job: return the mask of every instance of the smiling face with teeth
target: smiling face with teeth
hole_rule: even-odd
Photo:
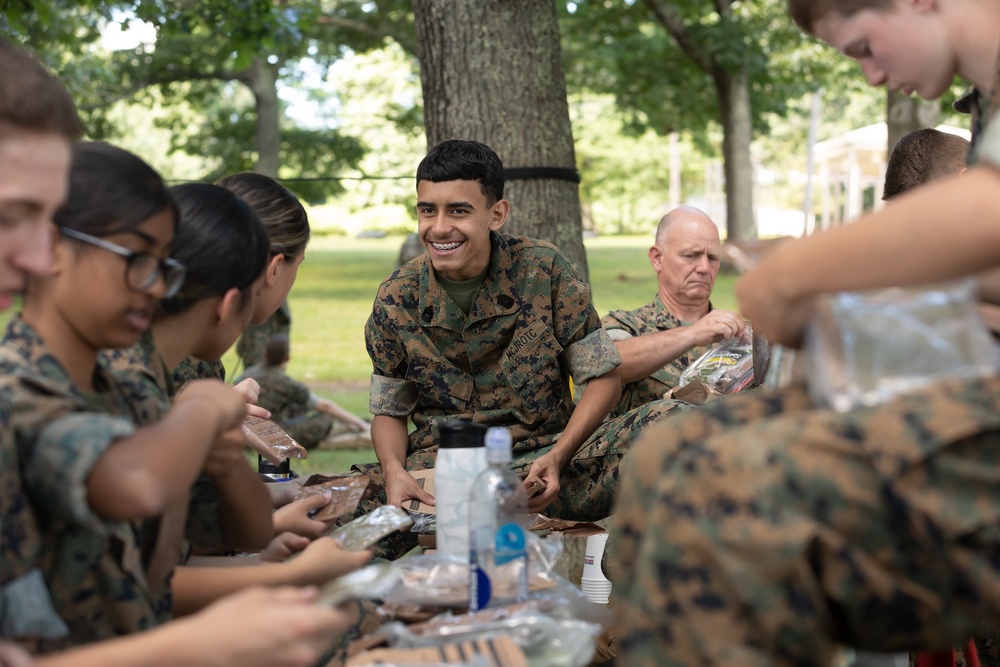
[[[488,267],[491,250],[489,232],[499,230],[507,218],[510,204],[504,199],[491,203],[479,182],[472,180],[456,180],[436,182],[421,179],[417,186],[418,233],[436,272],[447,279],[458,281],[475,278]]]

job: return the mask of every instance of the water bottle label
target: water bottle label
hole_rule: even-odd
[[[495,548],[494,563],[499,566],[510,562],[516,559],[526,557],[526,540],[524,531],[521,526],[515,523],[509,523],[500,527],[497,532],[495,542]]]

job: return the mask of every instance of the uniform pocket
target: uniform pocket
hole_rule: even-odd
[[[405,376],[406,380],[414,382],[418,387],[418,404],[424,407],[441,409],[451,412],[464,412],[473,392],[473,381],[470,375],[461,369],[443,360],[417,355],[413,355],[410,359]]]
[[[554,408],[563,401],[562,389],[563,379],[559,359],[563,349],[550,330],[540,319],[517,332],[502,358],[501,367],[519,405],[520,418],[527,425],[546,419]]]

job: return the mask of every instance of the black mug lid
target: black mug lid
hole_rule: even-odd
[[[439,447],[443,449],[471,448],[484,447],[487,428],[481,424],[466,420],[451,420],[439,426]]]

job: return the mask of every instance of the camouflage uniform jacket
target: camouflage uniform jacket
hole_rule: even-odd
[[[12,420],[23,488],[35,509],[41,531],[38,561],[56,609],[70,629],[68,640],[34,642],[31,647],[42,652],[143,630],[157,625],[170,617],[169,569],[154,580],[147,577],[147,569],[161,548],[180,550],[180,545],[160,545],[145,524],[105,520],[92,512],[87,502],[87,476],[106,449],[119,439],[134,434],[136,418],[150,398],[97,367],[93,380],[97,393],[82,394],[33,328],[18,317],[10,321],[0,349],[0,394],[12,407]]]
[[[665,393],[676,386],[681,374],[709,348],[697,347],[689,350],[646,378],[623,385],[621,399],[611,415],[618,416],[653,401],[663,398]],[[623,310],[612,311],[602,319],[602,324],[612,339],[616,341],[686,326],[691,323],[681,321],[670,312],[657,294],[653,301],[637,309],[629,311]]]
[[[5,400],[0,405],[0,638],[39,637],[54,639],[66,637],[69,631],[53,607],[44,578],[38,566],[41,549],[41,535],[36,517],[29,499],[22,486],[11,415]]]
[[[225,382],[226,376],[226,369],[221,360],[212,362],[202,360],[192,356],[185,359],[172,372],[172,382],[177,391],[189,382],[198,379],[218,379]]]
[[[426,254],[406,264],[381,283],[365,332],[368,352],[374,365],[370,394],[371,414],[412,418],[417,429],[409,436],[409,452],[436,445],[437,426],[452,417],[470,418],[485,425],[507,426],[512,432],[515,452],[528,452],[553,444],[568,422],[573,410],[568,379],[580,384],[615,369],[622,361],[592,306],[589,288],[555,247],[543,241],[491,233],[492,252],[486,279],[467,317],[439,284]]]
[[[101,351],[100,364],[112,372],[120,381],[139,386],[135,389],[155,397],[160,412],[140,414],[140,423],[146,424],[158,420],[169,408],[178,390],[188,381],[202,377],[215,378],[215,364],[190,357],[171,373],[156,348],[152,333],[147,331],[133,348]],[[192,488],[185,515],[183,535],[191,544],[208,549],[215,549],[225,545],[221,524],[221,500],[212,480],[202,474]],[[181,562],[186,561],[190,550],[186,547],[182,550]],[[196,377],[190,374],[200,370],[207,375]]]
[[[282,368],[261,364],[257,364],[247,369],[236,381],[237,383],[248,378],[256,380],[260,386],[258,405],[270,411],[274,421],[281,423],[308,413],[311,408],[311,392],[307,385],[287,375]]]

